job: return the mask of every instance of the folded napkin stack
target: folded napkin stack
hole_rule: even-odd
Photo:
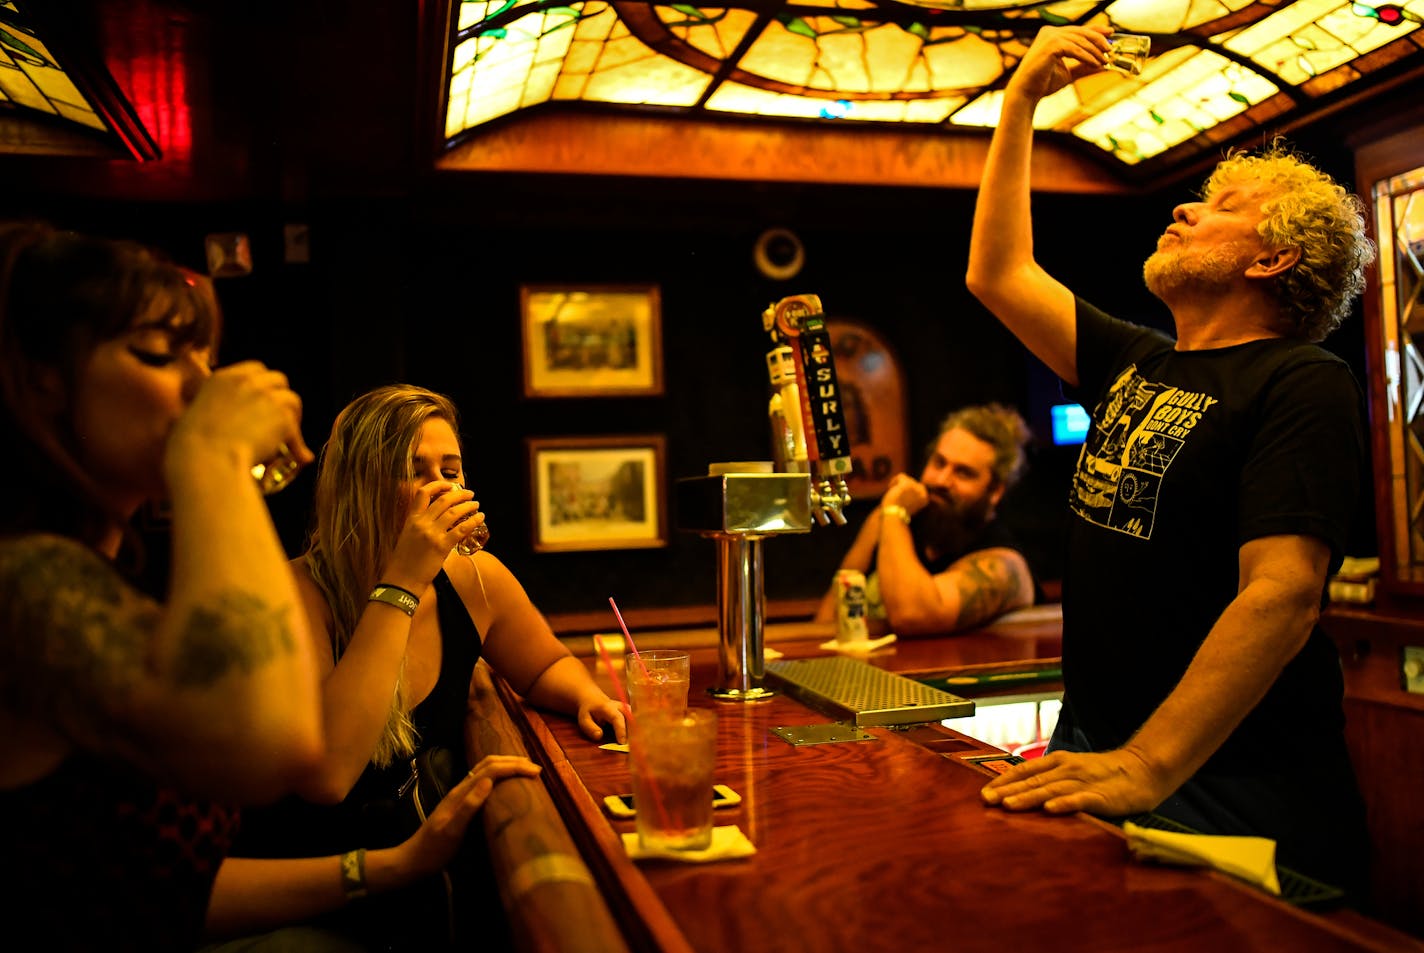
[[[898,639],[894,633],[879,638],[842,642],[833,640],[820,644],[819,648],[828,651],[836,651],[848,654],[866,654],[879,648],[892,644]]]
[[[731,859],[749,856],[756,852],[756,847],[735,824],[713,827],[712,839],[709,847],[699,850],[665,850],[643,848],[636,832],[622,834],[621,838],[628,856],[634,859],[666,859],[694,863]]]
[[[1250,883],[1278,897],[1281,893],[1275,863],[1275,840],[1259,837],[1192,834],[1144,828],[1130,821],[1121,825],[1133,856],[1141,860],[1154,860],[1162,863],[1211,867]]]

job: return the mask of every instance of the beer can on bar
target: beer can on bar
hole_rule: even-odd
[[[866,617],[866,607],[865,576],[860,570],[842,569],[837,572],[835,579],[837,602],[837,618],[836,641],[842,643],[862,641],[869,638]]]

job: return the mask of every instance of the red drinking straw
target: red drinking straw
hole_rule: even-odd
[[[627,714],[629,745],[629,753],[637,759],[650,788],[653,794],[654,806],[665,829],[670,826],[664,805],[654,776],[648,769],[643,752],[632,744],[632,727],[634,719],[631,704],[622,684],[616,674],[606,647],[601,638],[595,636],[594,641],[617,694]]]
[[[647,677],[648,671],[639,653],[619,610],[615,600],[610,595],[609,602],[625,637],[627,643],[644,676]]]

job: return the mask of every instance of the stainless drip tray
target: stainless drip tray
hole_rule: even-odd
[[[859,727],[919,724],[972,715],[976,709],[974,702],[870,665],[863,661],[842,656],[773,661],[766,664],[766,675],[782,684],[787,694],[824,713]]]

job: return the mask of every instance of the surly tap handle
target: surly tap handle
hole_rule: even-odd
[[[846,523],[843,508],[850,498],[843,479],[852,469],[849,442],[829,334],[818,295],[798,295],[785,298],[770,308],[764,318],[764,326],[771,330],[774,338],[792,347],[797,357],[795,369],[807,458],[814,478],[811,490],[812,514],[821,525]]]

